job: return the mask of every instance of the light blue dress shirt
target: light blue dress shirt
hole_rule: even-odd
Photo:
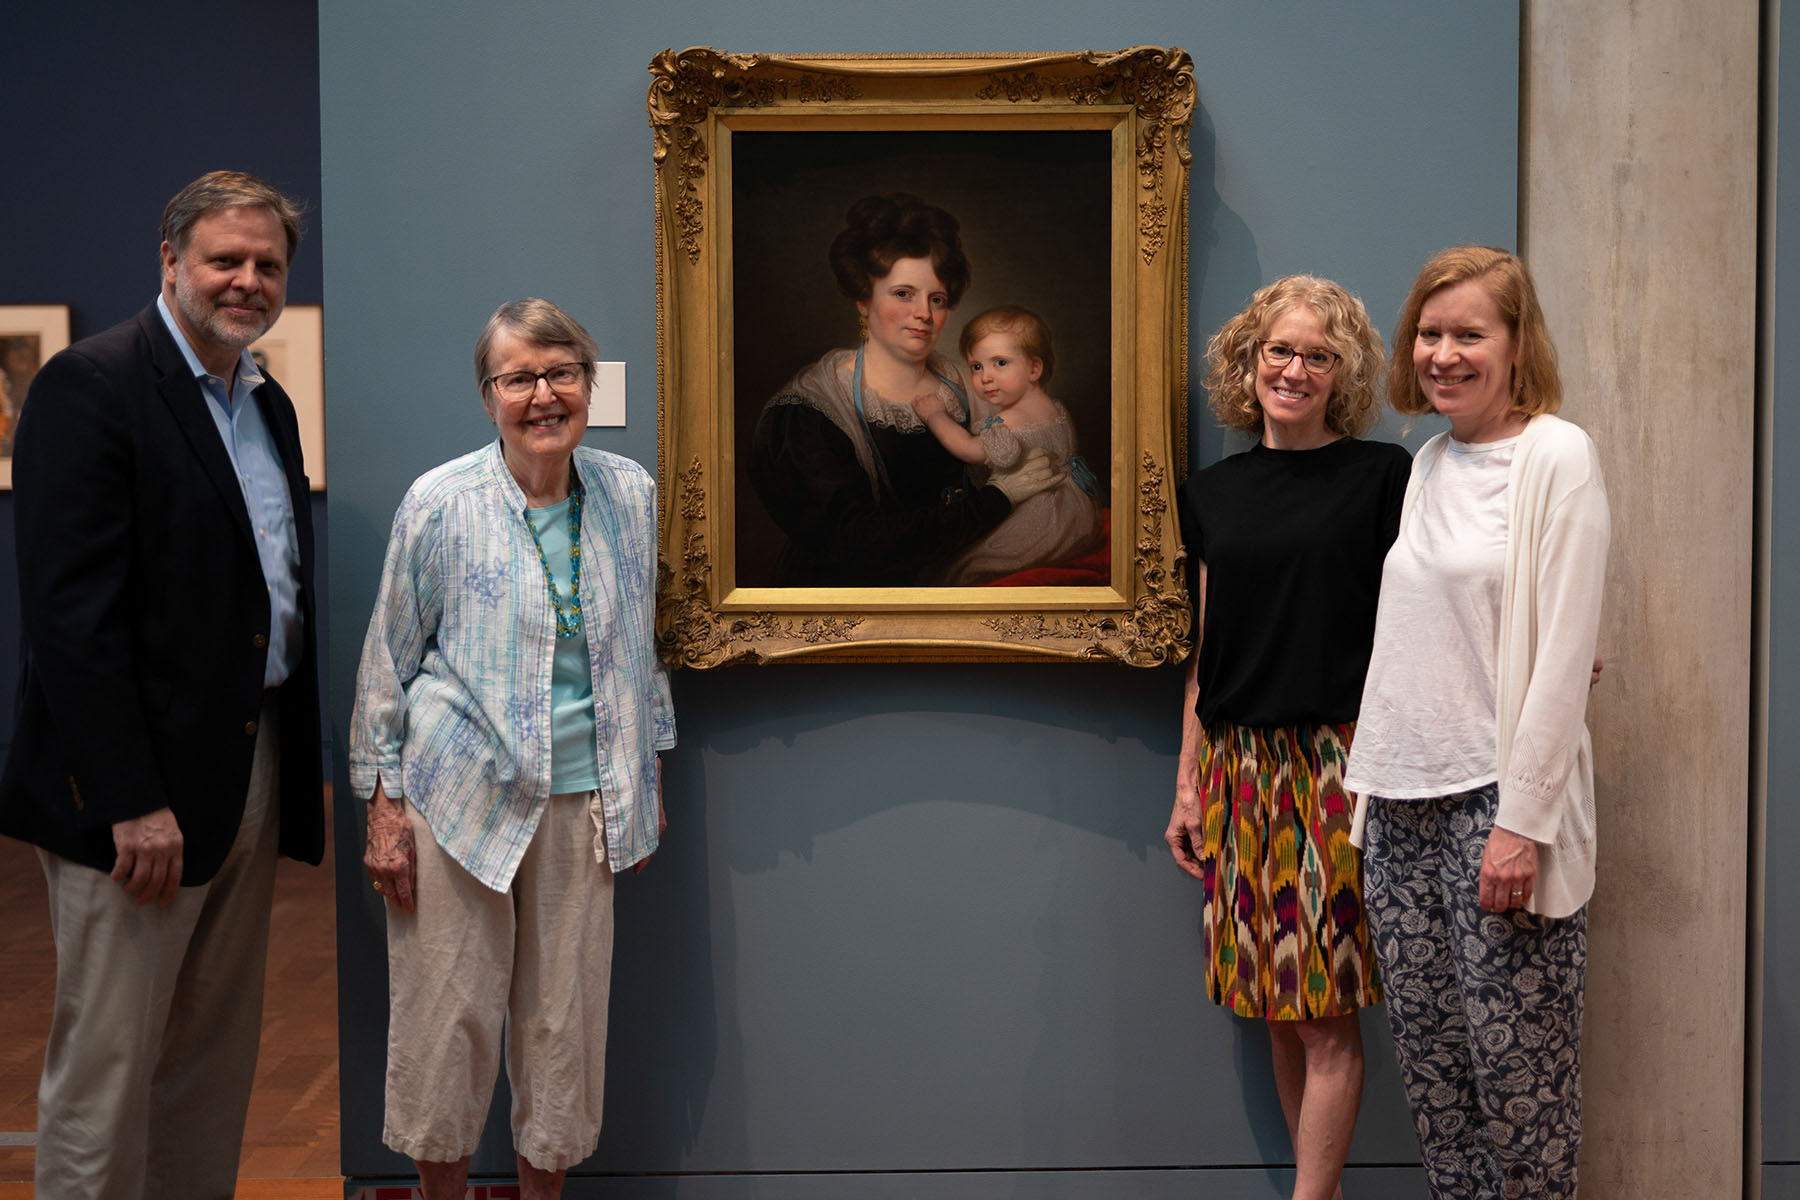
[[[282,460],[259,405],[250,402],[252,392],[266,381],[247,350],[241,352],[235,379],[230,385],[205,369],[169,310],[161,294],[156,301],[158,311],[207,398],[207,407],[233,466],[248,511],[261,566],[269,592],[271,623],[263,686],[272,688],[284,682],[299,663],[303,634],[299,602],[299,552],[294,511]]]
[[[348,757],[351,792],[361,799],[372,795],[378,776],[388,797],[403,797],[421,814],[444,850],[484,885],[507,891],[552,794],[556,626],[537,551],[523,518],[528,502],[504,462],[499,441],[424,474],[408,490],[397,511],[358,669]],[[578,446],[572,459],[586,492],[581,535],[581,593],[599,783],[590,812],[614,872],[647,858],[658,845],[658,751],[676,744],[667,672],[655,654],[654,616],[657,563],[655,484],[641,465],[616,455]]]

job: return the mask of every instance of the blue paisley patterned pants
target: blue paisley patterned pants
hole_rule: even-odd
[[[1520,909],[1503,914],[1486,913],[1477,903],[1480,863],[1498,803],[1493,784],[1469,792],[1422,801],[1372,800],[1365,829],[1365,900],[1386,993],[1387,1009],[1433,1200],[1574,1198],[1581,1120],[1580,1041],[1586,958],[1586,908],[1563,920],[1539,917]]]

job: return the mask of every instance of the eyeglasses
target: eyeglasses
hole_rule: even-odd
[[[489,376],[485,382],[492,385],[500,395],[510,400],[520,401],[528,399],[535,394],[538,380],[546,380],[552,391],[566,395],[578,394],[586,387],[587,371],[584,363],[568,362],[554,365],[543,371],[518,370]]]
[[[1282,343],[1259,340],[1257,344],[1262,361],[1271,367],[1279,370],[1285,368],[1298,354],[1305,372],[1317,375],[1329,374],[1341,360],[1341,356],[1325,348],[1314,348],[1302,351]]]

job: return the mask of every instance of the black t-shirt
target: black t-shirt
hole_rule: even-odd
[[[1271,450],[1259,444],[1197,473],[1184,485],[1179,506],[1192,571],[1200,561],[1207,567],[1204,625],[1199,653],[1199,716],[1206,725],[1220,718],[1242,726],[1263,727],[1345,723],[1356,718],[1370,655],[1383,560],[1397,533],[1411,457],[1399,444],[1343,439],[1305,452]]]

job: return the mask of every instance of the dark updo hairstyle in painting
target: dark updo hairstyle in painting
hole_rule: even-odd
[[[970,269],[960,241],[958,221],[949,213],[905,192],[864,197],[853,204],[846,214],[846,226],[831,243],[829,259],[841,292],[854,301],[869,300],[874,281],[888,275],[896,261],[906,258],[928,258],[954,309],[970,283]]]

